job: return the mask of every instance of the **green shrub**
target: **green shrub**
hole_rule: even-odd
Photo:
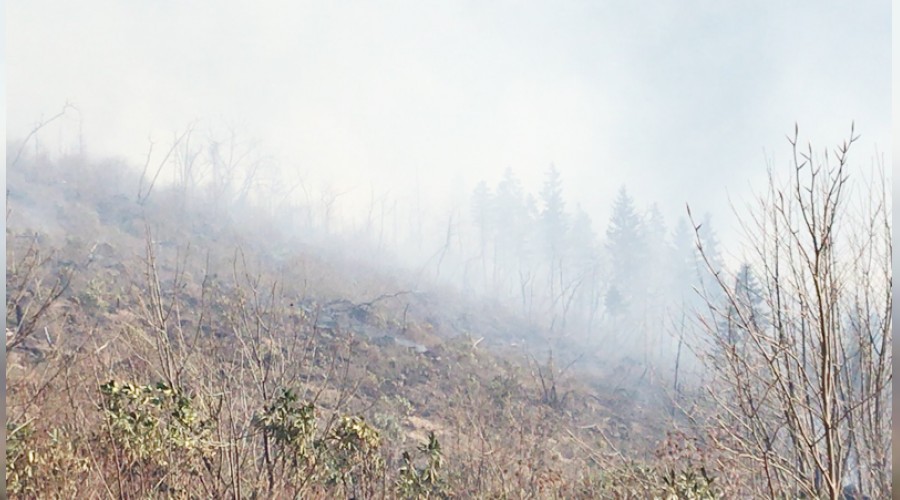
[[[137,459],[154,461],[161,466],[169,466],[167,454],[203,449],[209,433],[205,422],[200,422],[191,398],[180,389],[171,387],[161,382],[154,385],[139,386],[129,383],[120,384],[114,380],[100,386],[103,399],[102,409],[114,440]]]
[[[683,470],[678,472],[671,470],[662,478],[664,486],[662,496],[657,498],[664,500],[717,500],[723,496],[713,488],[714,478],[709,475],[704,467],[700,467],[699,474],[692,470]]]
[[[417,449],[418,453],[425,461],[425,466],[416,468],[413,457],[408,452],[404,451],[402,457],[403,462],[400,468],[396,486],[399,494],[408,498],[442,498],[446,496],[446,484],[440,472],[443,466],[443,455],[440,444],[433,432],[429,432],[428,441],[419,445]]]
[[[295,466],[301,462],[307,462],[312,459],[313,447],[317,426],[315,407],[312,403],[297,405],[298,397],[289,389],[284,389],[275,401],[254,417],[252,424],[255,428],[262,431],[273,440],[280,453],[288,457]]]

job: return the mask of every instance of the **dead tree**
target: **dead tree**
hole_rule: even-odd
[[[748,219],[740,220],[752,247],[755,271],[761,276],[766,321],[757,321],[731,285],[734,281],[722,272],[713,274],[726,303],[708,303],[712,318],[705,318],[705,355],[715,376],[708,389],[719,410],[712,418],[719,448],[746,466],[759,490],[748,494],[765,494],[774,499],[783,495],[839,499],[846,484],[855,484],[862,494],[882,498],[890,496],[891,486],[891,285],[891,211],[882,173],[880,187],[874,183],[866,185],[848,168],[848,152],[856,139],[852,126],[850,137],[831,155],[815,158],[811,147],[798,149],[797,128],[789,140],[793,150],[791,177],[782,185],[770,169],[768,190]],[[726,315],[745,341],[732,344],[719,328]],[[854,194],[867,200],[860,211],[853,211]],[[697,246],[708,265],[708,257],[698,237]],[[849,191],[859,185],[863,192]]]

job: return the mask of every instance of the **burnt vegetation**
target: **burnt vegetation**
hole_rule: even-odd
[[[552,167],[538,196],[528,196],[510,171],[494,188],[480,183],[466,205],[438,227],[426,266],[406,270],[392,257],[391,201],[373,196],[367,219],[341,233],[335,209],[340,193],[312,194],[304,184],[266,176],[268,160],[232,134],[221,140],[201,143],[190,128],[164,146],[153,144],[142,167],[75,154],[52,156],[28,145],[39,133],[11,146],[7,200],[7,492],[18,498],[610,498],[883,498],[891,492],[891,215],[882,168],[863,174],[847,160],[854,135],[833,154],[818,156],[792,136],[792,170],[772,169],[770,189],[744,219],[751,251],[742,265],[730,272],[721,260],[710,222],[685,218],[670,234],[657,208],[641,211],[624,188],[614,202],[613,216],[601,242],[584,211],[566,212],[559,171]],[[422,241],[422,220],[409,219],[410,239]]]

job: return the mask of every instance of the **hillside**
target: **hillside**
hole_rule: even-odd
[[[23,162],[8,169],[7,258],[7,484],[10,492],[22,497],[77,496],[208,498],[341,496],[356,497],[640,498],[707,487],[701,468],[721,475],[698,441],[678,432],[665,391],[636,363],[564,339],[548,338],[539,329],[496,304],[432,284],[422,284],[398,266],[377,267],[364,248],[328,253],[326,245],[283,233],[268,216],[248,206],[221,212],[199,203],[188,208],[172,189],[159,188],[141,204],[128,193],[139,179],[121,164],[69,158]]]

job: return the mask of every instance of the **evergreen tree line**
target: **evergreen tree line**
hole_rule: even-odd
[[[706,298],[720,301],[708,269],[724,272],[716,235],[708,214],[696,232],[685,216],[679,216],[671,229],[656,203],[641,208],[624,186],[619,189],[605,228],[598,226],[578,203],[571,209],[565,200],[560,172],[551,165],[539,193],[528,193],[510,168],[494,187],[482,180],[471,194],[471,221],[477,243],[465,274],[465,286],[515,303],[531,319],[548,318],[554,332],[587,337],[605,341],[620,339],[645,344],[640,354],[666,353],[675,336],[669,334],[683,327],[682,314],[693,317],[706,306]],[[735,275],[735,288],[753,309],[759,307],[759,285],[750,264],[744,263]],[[739,332],[723,323],[722,334],[737,338]],[[698,236],[707,255],[709,266],[701,257],[697,249]]]

